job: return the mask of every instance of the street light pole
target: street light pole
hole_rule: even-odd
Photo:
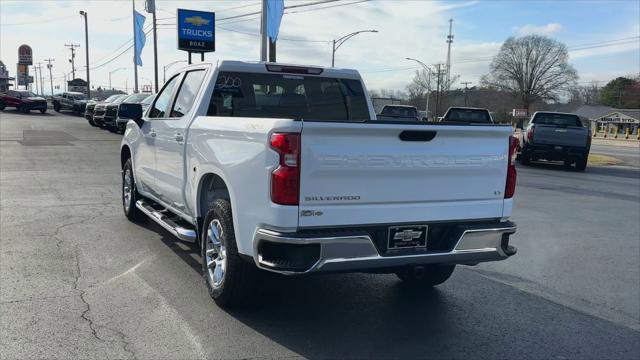
[[[166,71],[167,69],[175,64],[182,62],[188,62],[185,60],[177,60],[179,61],[175,61],[163,66],[163,85],[166,81]]]
[[[109,90],[110,90],[114,89],[112,87],[111,78],[111,74],[116,72],[120,70],[124,70],[126,68],[120,67],[122,68],[118,68],[109,72]]]
[[[414,61],[420,64],[424,69],[427,73],[428,77],[427,82],[428,82],[427,86],[426,105],[426,114],[427,120],[428,122],[429,114],[429,100],[430,94],[431,80],[431,76],[432,72],[429,66],[426,65],[426,64],[419,60],[412,58],[407,57],[406,60],[413,61]]]
[[[376,30],[363,30],[355,32],[346,35],[338,39],[333,40],[332,55],[332,65],[330,66],[334,67],[335,65],[335,54],[339,47],[352,37],[358,34],[368,32],[375,33],[379,32]]]
[[[87,99],[91,99],[90,74],[89,51],[88,28],[88,13],[84,11],[80,11],[80,15],[84,17],[85,29],[85,42],[86,64],[86,73]]]

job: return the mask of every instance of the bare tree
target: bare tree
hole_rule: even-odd
[[[539,35],[529,35],[518,38],[508,38],[502,46],[499,53],[494,58],[490,66],[491,73],[482,77],[484,85],[513,93],[519,98],[523,107],[528,111],[531,104],[537,100],[557,100],[564,89],[574,87],[578,77],[576,71],[568,62],[568,51],[565,45],[555,40]]]

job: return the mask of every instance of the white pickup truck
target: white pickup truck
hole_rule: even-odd
[[[125,215],[134,222],[149,217],[181,240],[199,242],[203,258],[203,274],[212,299],[224,307],[246,300],[259,269],[290,275],[318,272],[362,272],[395,273],[402,281],[419,286],[434,286],[447,280],[457,265],[506,259],[517,251],[508,241],[517,228],[510,220],[516,177],[514,165],[515,147],[510,126],[475,124],[429,124],[414,122],[378,121],[358,71],[264,63],[224,61],[217,64],[198,64],[183,69],[168,80],[144,115],[139,104],[120,104],[119,116],[130,119],[121,146],[122,198]]]

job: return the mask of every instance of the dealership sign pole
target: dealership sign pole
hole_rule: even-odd
[[[204,61],[204,53],[215,51],[215,12],[209,12],[181,9],[177,9],[177,14],[178,24],[177,28],[178,50],[188,51],[188,61],[191,65],[191,53],[201,53],[201,61]]]
[[[28,67],[33,64],[32,57],[32,49],[29,45],[23,44],[18,48],[18,52],[17,81],[17,86],[24,86],[28,91],[29,81],[29,74]]]

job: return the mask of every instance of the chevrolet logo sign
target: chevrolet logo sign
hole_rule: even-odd
[[[400,240],[404,242],[406,242],[420,238],[422,234],[422,231],[415,231],[410,229],[406,229],[401,232],[397,232],[394,236],[393,240]]]
[[[197,16],[192,16],[194,17],[185,18],[185,22],[191,24],[195,26],[199,26],[208,25],[210,22],[210,20],[202,18],[203,17]]]

